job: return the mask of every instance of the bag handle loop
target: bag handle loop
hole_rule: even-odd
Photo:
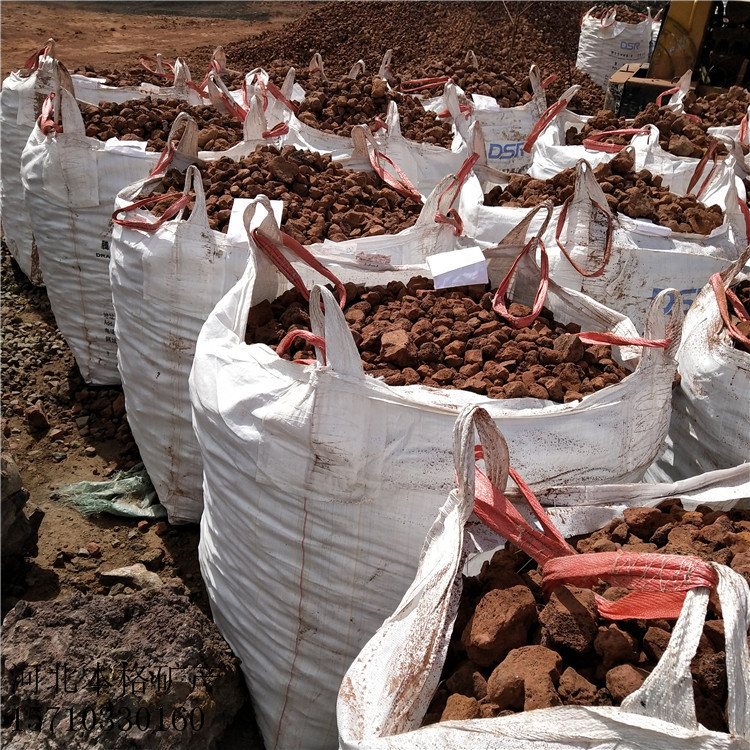
[[[352,377],[363,378],[364,374],[360,355],[343,314],[341,307],[329,289],[319,284],[314,284],[310,292],[310,317],[312,332],[325,341],[325,355],[327,364],[331,369],[340,374]]]
[[[148,56],[141,56],[139,59],[140,64],[150,73],[154,75],[174,80],[175,76],[175,68],[171,63],[167,62],[167,65],[171,71],[171,73],[164,72],[164,63],[163,56],[157,52],[156,57]],[[154,64],[155,68],[148,67],[150,64]]]
[[[435,216],[435,222],[448,224],[453,227],[455,236],[460,236],[463,231],[463,222],[458,212],[453,206],[460,193],[464,183],[475,163],[477,162],[479,155],[474,153],[467,158],[441,194],[438,199],[438,206]],[[454,189],[453,196],[450,202],[448,210],[444,212],[442,209],[442,200],[451,189]]]
[[[25,61],[23,69],[24,74],[27,76],[39,69],[40,63],[40,59],[43,57],[55,58],[55,51],[56,43],[55,39],[50,37],[41,48],[40,48]]]
[[[285,278],[298,290],[305,300],[310,301],[310,293],[301,277],[277,245],[268,237],[261,232],[260,227],[256,227],[248,233],[251,240],[271,261]],[[328,279],[334,284],[339,296],[339,303],[342,309],[346,304],[346,291],[342,282],[310,252],[294,238],[282,231],[281,236],[283,246],[293,253],[297,258]]]
[[[537,139],[546,128],[555,118],[558,114],[564,110],[580,88],[580,85],[574,85],[565,91],[558,100],[547,108],[542,114],[530,132],[524,144],[523,149],[526,153],[530,153]]]
[[[516,258],[507,274],[499,286],[493,300],[493,309],[508,322],[511,327],[518,328],[530,325],[539,315],[546,299],[549,283],[549,264],[547,252],[541,237],[535,235],[525,246]],[[534,300],[531,313],[525,316],[517,317],[510,314],[507,309],[504,297],[517,266],[524,256],[531,251],[535,252],[538,246],[541,255],[540,270],[540,280]]]
[[[442,85],[451,80],[450,76],[445,75],[443,76],[430,77],[403,81],[399,87],[402,93],[411,94],[427,89]]]
[[[583,140],[583,145],[587,150],[599,151],[609,153],[618,153],[627,146],[624,145],[602,142],[602,139],[609,136],[650,134],[649,129],[629,128],[623,128],[610,131],[603,131],[594,133]]]
[[[728,302],[730,302],[735,312],[740,319],[744,321],[750,320],[750,315],[734,292],[730,289],[725,287],[720,273],[715,273],[710,278],[710,283],[715,295],[716,301],[722,320],[727,331],[731,338],[745,346],[750,347],[750,338],[746,336],[732,323],[728,307]]]
[[[373,169],[386,184],[401,195],[421,203],[422,196],[403,171],[391,158],[381,152],[370,130],[365,126],[355,126],[352,130],[352,138],[356,148],[357,144],[366,146],[368,158]],[[383,161],[390,165],[395,171],[397,176],[393,175],[382,166]],[[364,138],[364,144],[360,143]]]

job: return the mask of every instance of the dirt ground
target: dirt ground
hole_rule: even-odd
[[[104,480],[139,460],[123,413],[119,418],[121,388],[86,388],[71,354],[58,331],[44,290],[32,286],[2,247],[2,451],[14,457],[29,495],[28,505],[40,508],[45,514],[38,533],[38,553],[29,560],[24,580],[2,580],[2,616],[21,598],[28,600],[66,599],[77,591],[107,593],[97,573],[144,561],[165,579],[176,576],[183,580],[195,604],[211,616],[197,561],[198,526],[171,527],[157,534],[152,523],[138,525],[138,520],[101,515],[86,518],[59,500],[58,489],[77,482]],[[242,40],[290,21],[305,10],[306,3],[286,2],[179,3],[3,2],[0,8],[2,77],[17,69],[52,36],[56,41],[56,55],[70,70],[89,65],[96,70],[137,66],[139,56],[161,52],[167,61],[194,49]],[[245,717],[230,733],[223,747],[260,747],[257,731],[245,711]],[[49,422],[49,429],[33,430],[24,409],[40,400]],[[89,416],[88,425],[81,427],[76,420]]]
[[[122,65],[137,65],[140,55],[152,56],[160,52],[168,61],[201,46],[217,46],[244,39],[281,26],[299,16],[311,2],[152,2],[8,2],[4,0],[0,5],[1,42],[0,55],[3,77],[22,66],[26,59],[51,37],[56,40],[56,56],[70,69],[91,65],[98,69]]]
[[[64,598],[81,589],[96,590],[96,571],[138,562],[150,549],[167,547],[165,568],[172,573],[194,584],[196,600],[208,608],[197,567],[197,527],[184,526],[161,538],[152,533],[138,533],[138,539],[128,539],[136,523],[102,516],[87,519],[51,497],[62,486],[81,481],[104,479],[117,469],[126,469],[138,458],[123,432],[104,440],[96,440],[96,430],[82,436],[73,419],[96,411],[93,404],[102,398],[116,400],[117,389],[84,389],[72,356],[62,340],[54,356],[20,363],[25,371],[23,382],[13,382],[14,367],[8,363],[18,345],[23,350],[25,339],[8,338],[7,331],[27,327],[32,335],[59,335],[44,292],[32,287],[6,255],[3,265],[3,452],[10,452],[18,465],[25,489],[30,493],[29,504],[38,506],[46,513],[39,532],[39,550],[27,579],[26,599]],[[56,55],[70,69],[90,64],[96,69],[138,65],[138,56],[161,52],[167,59],[186,54],[198,47],[240,40],[286,23],[304,11],[306,3],[284,2],[189,3],[3,2],[0,8],[1,18],[3,75],[22,66],[25,60],[51,36],[57,41]],[[30,396],[39,395],[51,422],[49,431],[32,432],[23,413]],[[72,554],[92,542],[101,547],[101,557],[76,557],[62,569],[53,567],[59,553]],[[69,380],[71,405],[47,392],[50,383]],[[173,15],[175,11],[197,13],[192,16]]]

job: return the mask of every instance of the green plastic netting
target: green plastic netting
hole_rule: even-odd
[[[61,489],[58,493],[61,500],[66,504],[74,507],[85,516],[104,513],[114,515],[150,519],[167,517],[166,508],[160,504],[153,486],[144,466],[141,462],[127,471],[120,471],[109,481],[98,482],[86,481],[73,484]]]

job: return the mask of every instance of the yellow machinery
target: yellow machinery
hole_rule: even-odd
[[[750,86],[750,0],[706,1],[677,0],[668,4],[650,63],[625,66],[611,77],[607,100],[609,105],[619,114],[628,117],[633,116],[647,103],[654,100],[659,93],[672,87],[675,81],[688,70],[693,70],[693,84],[699,94],[728,88],[733,85]]]
[[[689,69],[694,70],[694,78],[698,83],[715,87],[748,86],[748,60],[750,56],[750,3],[746,0],[736,0],[727,2],[671,2],[647,71],[650,78],[676,79]]]

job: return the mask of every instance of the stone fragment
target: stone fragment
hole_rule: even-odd
[[[551,595],[548,603],[539,615],[539,620],[546,629],[551,642],[558,646],[571,649],[577,653],[585,653],[592,648],[597,632],[597,611],[593,592],[588,589],[583,589],[567,586],[558,586]]]
[[[509,651],[526,643],[528,630],[537,620],[535,601],[527,587],[515,586],[510,588],[492,590],[483,596],[462,635],[462,642],[470,659],[480,666],[489,666],[501,660]]]
[[[130,566],[99,572],[100,579],[104,584],[120,582],[137,590],[155,588],[160,588],[162,585],[162,579],[155,573],[148,571],[142,563],[136,563]]]

